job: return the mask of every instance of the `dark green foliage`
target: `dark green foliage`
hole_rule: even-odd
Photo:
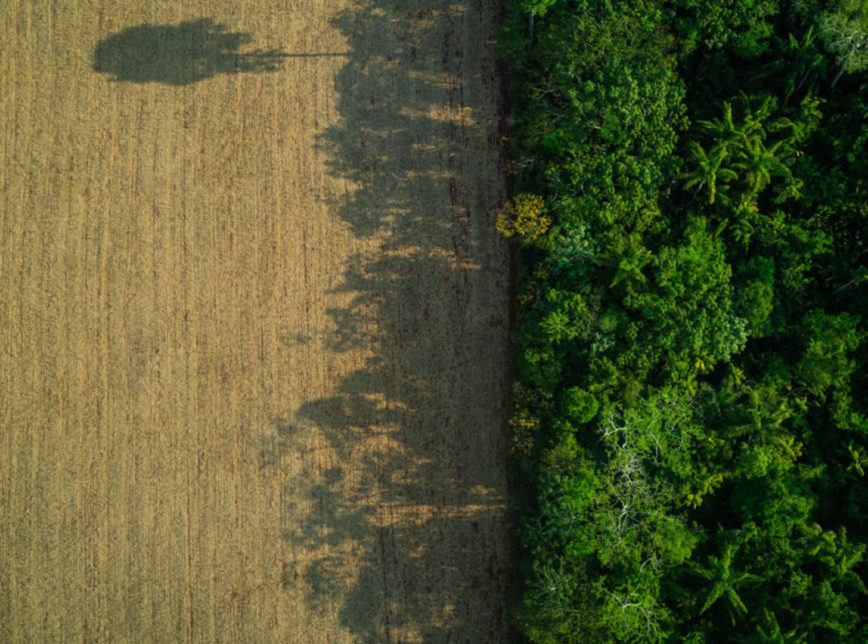
[[[588,392],[575,387],[564,391],[562,399],[561,412],[564,418],[578,425],[589,422],[596,416],[599,405],[594,396]]]
[[[673,24],[685,51],[691,51],[698,46],[714,50],[723,48],[745,57],[756,56],[764,51],[766,42],[772,34],[773,26],[768,19],[778,12],[780,3],[776,0],[665,0],[660,3],[668,18],[667,24]]]
[[[864,569],[868,462],[868,289],[868,256],[864,247],[868,209],[868,104],[860,41],[841,40],[862,30],[865,6],[861,1],[783,3],[771,0],[520,1],[508,2],[501,49],[513,67],[515,118],[513,141],[517,191],[543,196],[552,223],[543,236],[521,249],[518,304],[514,471],[525,498],[521,509],[524,582],[513,612],[518,629],[532,642],[847,642],[866,641]],[[527,12],[535,12],[531,39]]]

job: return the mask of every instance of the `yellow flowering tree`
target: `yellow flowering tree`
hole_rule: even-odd
[[[545,214],[545,204],[541,196],[526,193],[522,193],[509,200],[497,216],[496,229],[507,238],[517,237],[521,244],[532,244],[540,238],[549,228],[552,220]]]

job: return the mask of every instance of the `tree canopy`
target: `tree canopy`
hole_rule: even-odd
[[[512,612],[519,629],[530,642],[656,641],[835,642],[868,641],[865,623],[865,472],[868,467],[868,296],[868,258],[864,245],[868,207],[868,120],[866,116],[868,5],[864,0],[787,3],[770,0],[645,0],[623,4],[600,0],[510,0],[500,40],[501,52],[511,65],[514,121],[511,142],[517,196],[505,206],[498,227],[519,245],[513,435],[514,488],[521,515],[522,584]]]

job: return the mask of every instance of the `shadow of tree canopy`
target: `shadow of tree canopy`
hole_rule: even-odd
[[[110,75],[110,80],[140,83],[155,82],[179,86],[190,84],[220,74],[232,74],[252,72],[272,72],[278,70],[281,59],[288,55],[277,50],[241,52],[239,48],[252,42],[252,35],[245,33],[227,31],[227,27],[207,18],[171,25],[154,25],[144,24],[127,28],[102,40],[96,47],[93,54],[93,70]]]
[[[507,356],[509,275],[505,245],[494,231],[492,211],[502,203],[505,166],[499,150],[501,85],[491,45],[498,23],[499,3],[488,0],[395,7],[394,0],[372,0],[339,16],[333,24],[348,38],[348,60],[336,78],[340,123],[319,134],[319,144],[330,160],[330,173],[353,187],[330,207],[358,238],[373,240],[375,248],[350,259],[337,292],[352,296],[348,305],[328,311],[337,331],[326,343],[336,353],[362,350],[370,356],[362,367],[341,380],[334,396],[309,403],[274,423],[272,436],[260,453],[261,467],[310,459],[304,448],[325,437],[340,464],[286,483],[285,499],[306,498],[311,511],[300,515],[296,500],[282,507],[283,537],[313,555],[313,562],[285,581],[305,587],[310,606],[320,612],[340,601],[340,623],[359,641],[489,642],[509,640],[504,602],[510,578],[510,531],[506,508],[506,420],[510,387]]]

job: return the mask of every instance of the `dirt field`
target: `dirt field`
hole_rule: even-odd
[[[504,599],[511,563],[505,500],[505,427],[508,393],[508,264],[505,246],[494,233],[492,209],[504,200],[498,124],[501,91],[492,50],[500,1],[408,2],[401,0],[82,1],[0,0],[0,218],[0,641],[468,642],[505,641]]]

